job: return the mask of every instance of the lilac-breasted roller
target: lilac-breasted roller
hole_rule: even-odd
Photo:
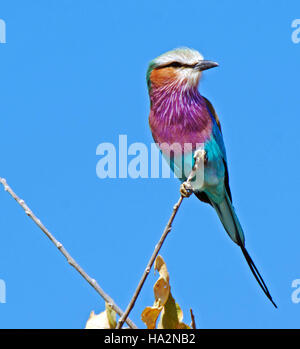
[[[246,249],[244,234],[232,203],[232,199],[229,182],[226,153],[219,119],[211,103],[199,93],[198,86],[202,71],[218,66],[215,62],[204,60],[202,55],[197,50],[186,48],[180,48],[165,53],[150,62],[147,74],[147,81],[150,100],[150,108],[149,123],[154,140],[158,144],[163,155],[176,175],[182,181],[181,194],[186,196],[193,192],[199,200],[209,204],[215,209],[226,231],[230,237],[240,248],[254,276],[265,294],[273,304],[276,307],[267,287],[253,261]],[[195,180],[189,188],[185,187],[185,182],[194,164],[194,152],[201,147],[204,155],[202,180]]]

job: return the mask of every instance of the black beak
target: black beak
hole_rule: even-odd
[[[217,63],[213,61],[205,60],[201,60],[203,61],[199,61],[199,63],[197,63],[194,67],[196,70],[201,71],[202,71],[219,66],[218,63]]]

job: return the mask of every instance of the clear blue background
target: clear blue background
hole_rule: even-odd
[[[300,278],[299,189],[299,107],[300,47],[291,41],[291,22],[300,16],[300,1],[188,1],[73,1],[69,0],[43,1],[0,1],[0,16],[7,24],[7,44],[0,44],[0,174],[27,203],[42,221],[82,266],[122,308],[126,308],[179,195],[177,179],[99,179],[96,175],[96,148],[99,143],[110,142],[118,146],[118,134],[128,134],[128,143],[141,142],[150,145],[152,138],[148,126],[149,105],[145,77],[148,62],[161,53],[179,46],[188,46],[199,50],[206,58],[218,61],[221,67],[206,72],[199,90],[213,102],[222,122],[224,138],[227,147],[231,186],[235,206],[245,231],[248,250],[262,273],[279,308],[275,309],[263,294],[252,275],[239,249],[226,235],[214,211],[193,197],[184,201],[173,227],[161,251],[170,272],[172,292],[184,312],[184,321],[190,322],[189,308],[193,308],[198,328],[300,328],[300,305],[292,302],[292,280]],[[5,280],[7,288],[7,304],[0,304],[0,328],[83,328],[91,310],[99,312],[104,309],[103,301],[69,264],[8,194],[0,190],[0,279]],[[144,327],[140,315],[144,307],[153,303],[153,284],[157,278],[152,271],[130,316],[139,327]]]

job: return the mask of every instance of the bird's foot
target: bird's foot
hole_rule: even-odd
[[[199,149],[195,151],[194,156],[195,161],[195,165],[199,163],[201,161],[206,162],[207,160],[207,154],[205,150],[203,149]]]
[[[193,189],[191,184],[190,183],[186,181],[187,182],[183,182],[180,187],[180,193],[182,197],[187,198],[191,196],[193,192]]]

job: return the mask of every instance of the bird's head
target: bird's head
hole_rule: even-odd
[[[167,52],[161,55],[150,62],[147,73],[147,83],[150,92],[153,87],[162,88],[167,88],[173,86],[175,87],[179,86],[183,88],[195,87],[197,88],[202,71],[219,66],[216,62],[205,60],[199,52],[193,49],[187,48],[179,48]]]

